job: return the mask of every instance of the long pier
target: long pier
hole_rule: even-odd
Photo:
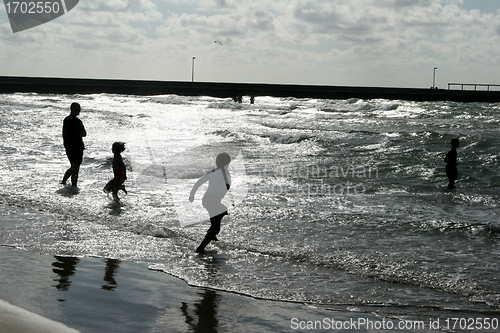
[[[279,84],[201,82],[171,81],[125,80],[67,78],[29,77],[0,76],[0,93],[14,93],[65,94],[94,94],[101,93],[135,95],[156,95],[173,94],[185,96],[209,96],[223,98],[242,96],[261,96],[284,97],[330,99],[348,99],[352,98],[371,99],[409,100],[414,101],[445,101],[468,102],[500,102],[500,91],[457,90],[441,89],[375,87],[311,85]]]

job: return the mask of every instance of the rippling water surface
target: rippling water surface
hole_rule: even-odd
[[[500,252],[499,189],[500,104],[371,100],[333,100],[257,98],[255,105],[205,97],[156,96],[0,94],[0,199],[2,203],[0,243],[36,252],[61,256],[97,256],[150,263],[150,269],[165,271],[190,283],[270,299],[307,302],[330,309],[373,312],[402,319],[436,317],[500,317],[500,292],[499,273]],[[216,154],[225,150],[236,159],[232,167],[233,185],[227,199],[230,215],[224,219],[218,243],[211,243],[205,256],[193,253],[208,227],[207,216],[199,216],[204,222],[182,227],[185,216],[202,214],[200,192],[193,206],[186,199],[195,180],[213,167]],[[81,118],[88,133],[78,192],[58,184],[68,164],[61,139],[62,122],[74,100],[82,105]],[[128,169],[127,194],[117,206],[101,189],[111,177],[111,143],[125,140],[127,148],[123,155]],[[448,191],[443,160],[454,136],[460,138],[457,188]]]

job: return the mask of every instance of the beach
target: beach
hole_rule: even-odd
[[[25,326],[30,322],[36,322],[38,331],[10,330],[4,325],[0,326],[0,333],[21,332],[82,332],[250,332],[287,332],[300,331],[300,322],[315,321],[321,321],[324,329],[316,326],[318,332],[327,331],[331,320],[356,323],[360,320],[370,320],[378,325],[391,319],[368,314],[330,311],[299,303],[262,300],[206,288],[190,287],[183,281],[162,272],[147,270],[147,264],[101,258],[60,257],[36,254],[8,247],[0,247],[0,300],[0,318],[4,319],[8,309],[5,302],[65,325],[44,323],[47,319],[38,318],[28,313],[21,313],[12,327]],[[359,327],[360,332],[371,330]],[[50,330],[42,330],[47,324]]]
[[[425,323],[425,332],[434,327],[466,333],[469,320],[492,323],[497,330],[500,317],[499,277],[500,247],[498,211],[499,201],[499,103],[414,102],[401,100],[361,99],[338,100],[258,97],[254,104],[204,96],[145,96],[102,94],[83,95],[15,93],[0,95],[0,277],[0,300],[82,332],[193,332],[197,331],[238,332],[278,332],[313,331],[315,324],[325,331],[337,325],[370,330],[357,321],[370,318],[374,330],[384,330],[384,323]],[[203,186],[190,203],[189,194],[197,179],[214,169],[216,155],[225,151],[233,158],[228,169],[232,186],[223,201],[230,215],[224,216],[217,242],[211,242],[202,256],[195,252],[210,225],[207,212],[202,205]],[[74,101],[82,106],[80,117],[88,133],[77,188],[59,184],[69,165],[61,138],[62,123]],[[123,160],[127,169],[126,194],[121,192],[119,204],[102,190],[113,175],[112,143],[126,142]],[[454,189],[448,189],[444,160],[454,136],[460,140],[457,156],[458,178]],[[464,318],[456,327],[447,327],[451,318]]]

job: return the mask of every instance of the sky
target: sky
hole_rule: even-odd
[[[447,88],[448,82],[500,84],[500,0],[171,0],[80,0],[75,8],[54,20],[30,29],[13,33],[10,25],[5,6],[0,3],[0,75],[18,76],[97,78],[175,81],[191,81],[194,62],[194,80],[200,82],[232,82],[425,88],[432,87],[435,66],[436,87]]]

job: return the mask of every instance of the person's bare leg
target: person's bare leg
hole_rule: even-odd
[[[125,194],[129,194],[128,193],[124,185],[121,185],[120,190],[122,190]]]
[[[67,180],[70,178],[73,172],[72,167],[70,167],[65,173],[63,177],[63,181],[62,179],[61,184],[66,185]]]
[[[71,177],[72,186],[77,187],[78,177],[80,166],[80,164],[72,164],[71,167],[72,172]]]

